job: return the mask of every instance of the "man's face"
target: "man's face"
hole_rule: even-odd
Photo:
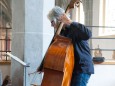
[[[51,21],[51,26],[55,28],[53,29],[57,29],[59,24],[61,21],[63,17],[61,14],[59,17],[54,20]]]
[[[56,19],[56,20],[51,21],[51,26],[55,28],[53,29],[57,29],[60,22]]]
[[[57,27],[56,23],[53,19],[53,21],[51,21],[51,26],[54,27],[55,30]]]

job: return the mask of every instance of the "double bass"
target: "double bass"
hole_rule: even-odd
[[[37,70],[39,71],[43,70],[44,72],[43,80],[42,81],[41,86],[70,86],[71,81],[72,73],[74,66],[74,51],[72,43],[72,40],[70,38],[64,37],[59,35],[61,30],[63,26],[63,23],[60,23],[58,29],[55,34],[53,38],[53,40],[50,45],[41,64],[38,68]],[[69,9],[74,8],[76,2],[78,5],[79,1],[80,0],[71,0],[69,5],[68,5],[66,10],[65,12],[66,14],[71,10]]]

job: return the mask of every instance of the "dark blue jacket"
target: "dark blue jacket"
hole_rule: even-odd
[[[91,31],[86,27],[85,26],[81,24],[76,22],[72,22],[70,25],[65,27],[66,28],[61,31],[61,35],[63,35],[63,36],[71,38],[72,40],[73,45],[74,49],[74,54],[75,60],[74,71],[72,72],[81,73],[79,72],[93,74],[94,72],[94,68],[92,60],[92,57],[90,53],[90,49],[89,47],[88,40],[92,35]]]

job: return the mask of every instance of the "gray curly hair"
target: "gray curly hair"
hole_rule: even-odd
[[[63,14],[64,13],[65,13],[64,9],[60,8],[59,6],[55,6],[48,14],[47,16],[50,21],[54,21],[59,18],[59,16]]]

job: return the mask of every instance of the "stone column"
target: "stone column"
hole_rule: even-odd
[[[34,74],[33,74],[29,76],[28,74],[36,71],[37,68],[42,60],[46,50],[51,40],[53,33],[53,31],[48,28],[51,28],[50,22],[48,21],[47,16],[48,11],[53,7],[55,3],[54,0],[50,0],[48,3],[48,0],[12,0],[12,25],[13,23],[12,28],[13,32],[12,33],[12,54],[13,54],[18,57],[22,60],[27,63],[30,63],[30,67],[27,68],[26,74],[25,75],[24,68],[24,67],[18,63],[16,61],[12,60],[12,67],[11,71],[12,77],[12,82],[13,86],[25,86],[24,81],[26,82],[26,86],[30,86],[31,83],[34,83],[40,85],[40,84],[42,80],[42,74],[35,74],[38,75],[34,77]],[[27,76],[26,77],[26,78],[23,77]],[[52,34],[49,34],[50,33]]]
[[[24,42],[25,38],[25,7],[24,3],[25,4],[24,0],[12,0],[12,43],[11,47],[12,45],[11,51],[12,49],[12,54],[18,57],[22,60],[24,61],[24,48],[25,40]],[[22,65],[16,61],[12,59],[11,64],[11,72],[12,86],[23,86],[23,79],[24,73],[24,69]]]

